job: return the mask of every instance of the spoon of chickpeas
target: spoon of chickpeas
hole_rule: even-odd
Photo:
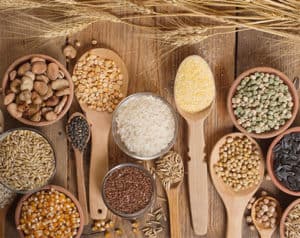
[[[126,66],[122,59],[112,50],[101,48],[94,48],[84,53],[79,59],[74,67],[72,79],[75,87],[75,95],[87,119],[91,125],[91,155],[90,164],[89,187],[89,197],[90,215],[92,219],[97,220],[105,219],[107,215],[107,209],[103,201],[101,193],[101,187],[102,181],[108,169],[108,147],[109,135],[111,127],[112,117],[112,113],[122,99],[127,96],[128,82],[128,74]]]
[[[262,196],[256,200],[251,209],[251,217],[254,224],[256,228],[259,233],[261,238],[271,238],[279,223],[281,214],[281,208],[279,203],[278,200],[272,197],[268,196]]]
[[[264,177],[264,164],[262,152],[260,147],[254,139],[242,133],[232,133],[226,135],[219,140],[214,147],[210,157],[210,172],[213,183],[216,189],[223,201],[227,212],[227,227],[226,238],[242,238],[242,223],[245,209],[249,201],[257,191]]]

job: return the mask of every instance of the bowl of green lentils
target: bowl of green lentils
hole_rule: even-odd
[[[261,139],[265,139],[274,137],[285,131],[293,122],[297,113],[299,105],[299,101],[296,88],[290,79],[283,73],[275,69],[268,67],[257,67],[248,70],[238,76],[230,88],[227,100],[227,106],[229,114],[234,124],[241,132],[245,133],[254,138]]]

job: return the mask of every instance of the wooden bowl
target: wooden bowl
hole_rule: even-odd
[[[64,188],[59,186],[53,185],[47,185],[38,191],[47,190],[53,189],[60,192],[64,194],[69,198],[71,199],[74,204],[75,204],[80,216],[80,225],[78,229],[77,236],[76,234],[75,238],[80,238],[83,231],[84,223],[84,218],[82,209],[78,201],[73,194]],[[37,192],[35,192],[23,196],[18,203],[16,208],[15,215],[15,219],[16,227],[18,227],[20,223],[21,211],[21,210],[23,203],[24,202],[31,196]],[[25,238],[24,233],[20,230],[18,230],[18,232],[21,238]]]
[[[299,192],[295,191],[293,191],[285,187],[277,178],[274,173],[273,168],[273,149],[280,140],[286,135],[295,132],[299,132],[300,134],[300,127],[294,127],[289,129],[275,138],[272,142],[268,149],[266,160],[266,164],[268,173],[272,181],[277,188],[286,193],[295,196],[300,196],[300,190]]]
[[[71,92],[66,103],[66,104],[61,112],[57,117],[55,120],[50,121],[46,121],[34,122],[30,120],[26,119],[22,117],[21,118],[17,118],[10,114],[13,117],[19,121],[27,125],[40,127],[41,126],[47,126],[55,123],[58,121],[66,114],[70,107],[73,99],[74,89],[73,81],[72,80],[71,76],[68,71],[60,62],[53,58],[49,56],[40,54],[30,54],[32,55],[27,55],[19,58],[12,63],[8,68],[5,73],[2,82],[2,87],[4,97],[6,94],[6,89],[8,85],[9,77],[9,73],[14,70],[18,66],[30,60],[31,58],[36,57],[42,58],[50,62],[56,63],[59,67],[60,70],[64,73],[65,77],[69,82],[69,87]]]
[[[283,73],[275,69],[268,67],[257,67],[248,70],[239,75],[233,83],[229,91],[227,99],[227,107],[230,117],[236,128],[237,128],[242,132],[254,138],[261,139],[265,139],[274,137],[280,134],[286,130],[292,123],[295,119],[297,112],[298,112],[299,102],[297,91],[294,85],[290,79]],[[258,134],[254,133],[250,133],[240,125],[237,123],[237,119],[234,114],[232,106],[232,99],[235,94],[237,87],[240,83],[242,79],[251,74],[256,72],[260,72],[273,74],[279,76],[282,80],[288,87],[291,94],[294,105],[292,111],[292,117],[282,126],[277,130],[273,130],[268,132]]]
[[[297,199],[291,203],[285,210],[281,218],[280,223],[280,228],[279,226],[280,232],[280,238],[285,238],[284,231],[285,233],[285,224],[284,224],[287,217],[287,216],[292,209],[297,205],[300,203],[300,199]]]

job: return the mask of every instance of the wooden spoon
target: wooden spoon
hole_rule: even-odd
[[[87,137],[84,145],[82,150],[80,150],[72,143],[72,139],[68,136],[67,132],[68,139],[70,142],[74,151],[76,167],[77,185],[78,195],[78,199],[82,208],[84,217],[84,225],[87,225],[89,222],[89,215],[87,206],[86,189],[85,184],[85,180],[83,164],[83,156],[84,150],[86,147],[90,138],[90,128],[88,131],[88,137]],[[67,123],[68,124],[70,123],[74,117],[80,117],[84,119],[82,120],[86,120],[86,119],[83,114],[76,112],[71,115]],[[66,126],[66,130],[68,133],[68,125]]]
[[[179,106],[176,107],[181,116],[186,120],[188,128],[188,141],[189,155],[190,159],[188,162],[188,180],[189,192],[190,206],[193,229],[196,235],[204,235],[207,233],[208,221],[208,196],[207,173],[207,162],[205,159],[205,151],[204,122],[211,112],[214,105],[213,101],[210,106],[206,109],[202,111],[195,113],[191,114],[181,110]],[[176,103],[176,97],[175,100]]]
[[[280,221],[281,212],[281,208],[279,203],[278,200],[272,197],[268,196],[263,196],[256,200],[252,207],[251,212],[251,214],[252,220],[259,233],[261,238],[271,238],[279,223]],[[257,219],[256,221],[256,212],[255,208],[259,202],[263,200],[263,199],[267,198],[270,200],[274,201],[276,204],[277,212],[278,216],[276,220],[276,224],[274,227],[274,228],[267,229],[263,227],[261,223],[258,223]]]
[[[174,177],[170,174],[169,173],[169,169],[165,174],[163,171],[157,175],[163,180],[165,177],[169,178],[170,183],[172,184],[165,184],[164,182],[164,186],[167,196],[168,200],[169,212],[170,224],[170,228],[171,238],[181,238],[181,230],[179,206],[179,200],[181,185],[184,178],[184,169],[180,170],[177,170],[178,176]],[[172,159],[175,157],[171,157],[171,161],[166,161],[164,156],[162,159],[161,159],[157,161],[158,163],[163,164],[170,169],[175,168],[184,168],[183,162],[181,156],[175,152],[169,152],[175,156],[176,154],[176,159]],[[169,155],[164,155],[167,156]],[[172,174],[172,169],[171,172]]]
[[[110,129],[111,128],[112,114],[108,112],[100,112],[90,109],[86,104],[80,104],[81,108],[85,113],[87,119],[91,125],[91,136],[92,140],[91,151],[90,170],[89,183],[89,193],[90,211],[90,215],[92,219],[97,220],[105,219],[107,215],[107,209],[103,201],[101,193],[101,187],[102,181],[105,175],[108,170],[108,144]],[[112,50],[101,48],[95,48],[97,49],[92,49],[83,54],[80,59],[85,58],[88,54],[96,55],[104,59],[108,59],[113,60],[120,69],[124,77],[123,80],[123,84],[121,88],[121,93],[125,96],[127,95],[128,85],[128,74],[126,66],[122,59],[114,52]]]
[[[0,198],[1,202],[3,205],[6,204],[4,207],[0,208],[0,238],[5,238],[6,236],[5,237],[6,220],[6,216],[11,204],[13,201],[16,195],[16,194],[11,192],[9,197]],[[1,183],[0,185],[0,189],[4,189],[7,190]]]
[[[5,234],[6,220],[6,216],[10,206],[8,205],[6,206],[5,207],[0,209],[0,238],[5,238]]]
[[[246,207],[248,202],[253,196],[260,186],[264,176],[264,164],[263,155],[260,147],[255,140],[247,136],[256,146],[261,155],[260,172],[260,179],[258,184],[246,190],[238,192],[235,192],[219,178],[215,172],[214,168],[214,164],[216,164],[219,159],[219,150],[221,146],[225,143],[227,137],[241,137],[246,135],[239,133],[232,133],[223,137],[218,141],[214,147],[210,157],[210,172],[213,183],[217,191],[222,199],[224,204],[227,211],[227,238],[242,238],[242,224],[244,211]]]

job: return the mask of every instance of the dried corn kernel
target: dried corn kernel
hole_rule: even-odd
[[[20,224],[17,229],[21,230],[26,235],[25,237],[35,238],[40,237],[74,237],[77,235],[80,224],[80,216],[76,206],[71,199],[66,197],[66,195],[56,190],[53,189],[49,190],[44,190],[36,193],[32,195],[22,204],[21,213]]]
[[[119,236],[121,236],[123,233],[121,229],[120,228],[116,228],[115,231],[115,233]]]

